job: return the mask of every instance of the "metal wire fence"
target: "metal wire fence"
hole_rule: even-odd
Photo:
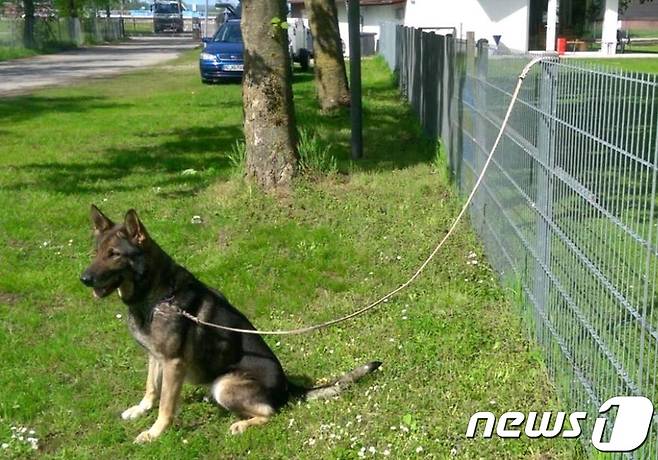
[[[610,397],[621,395],[643,395],[656,402],[658,384],[658,222],[656,195],[658,172],[658,81],[655,75],[608,70],[550,56],[527,77],[512,117],[470,210],[472,224],[481,237],[491,263],[507,284],[515,287],[528,330],[543,351],[546,365],[567,409],[589,412],[582,439],[587,442],[600,405]],[[494,142],[520,71],[532,59],[529,55],[504,53],[486,45],[385,23],[382,28],[381,52],[398,77],[400,89],[419,118],[426,134],[440,139],[460,190],[470,191]],[[658,458],[658,423],[654,423],[649,439],[633,456],[637,458]]]
[[[39,49],[69,45],[75,46],[121,40],[125,35],[123,19],[115,18],[73,18],[39,17],[34,19],[33,28],[33,46]],[[26,21],[22,19],[0,17],[0,46],[15,47],[25,47],[25,33]]]

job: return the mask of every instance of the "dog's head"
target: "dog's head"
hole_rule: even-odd
[[[136,212],[132,209],[128,211],[122,224],[115,224],[100,211],[96,206],[91,205],[91,218],[95,240],[95,256],[89,267],[81,274],[80,279],[82,283],[93,288],[94,296],[98,298],[106,297],[119,288],[124,291],[133,286],[138,279],[144,275],[145,269],[145,250],[147,250],[150,239]]]

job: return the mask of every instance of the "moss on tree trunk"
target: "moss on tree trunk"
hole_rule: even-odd
[[[350,106],[350,93],[348,87],[346,71],[338,23],[336,0],[305,0],[305,6],[309,14],[309,20],[313,37],[315,65],[315,78],[319,102],[323,110],[330,110],[342,106]]]
[[[244,128],[246,147],[246,160],[247,176],[266,189],[288,185],[296,170],[297,153],[296,146],[296,133],[292,92],[292,73],[289,56],[287,31],[278,21],[285,23],[287,14],[285,0],[243,0],[241,24],[244,44],[245,69],[243,83]]]

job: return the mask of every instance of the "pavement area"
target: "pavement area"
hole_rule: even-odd
[[[175,58],[183,52],[194,48],[198,43],[187,37],[154,36],[156,37],[136,37],[117,44],[88,47],[60,53],[0,62],[0,97],[28,93],[36,88],[69,84],[77,80],[110,76],[158,64]]]

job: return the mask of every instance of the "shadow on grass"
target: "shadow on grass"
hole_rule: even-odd
[[[8,189],[34,188],[69,194],[135,190],[152,187],[170,188],[164,192],[174,197],[182,194],[195,193],[211,184],[217,175],[231,168],[226,155],[235,141],[243,137],[242,128],[236,119],[237,124],[226,126],[195,126],[165,130],[152,134],[130,134],[147,140],[139,145],[114,145],[101,151],[95,156],[88,155],[78,162],[62,161],[33,163],[9,167],[26,174],[18,174],[14,182],[6,185]],[[400,102],[400,97],[392,78],[382,75],[383,69],[376,69],[377,78],[364,82],[364,158],[351,163],[355,169],[365,171],[381,171],[404,168],[433,160],[436,142],[423,135],[417,122],[407,105]],[[295,81],[302,84],[295,86],[296,109],[299,128],[310,128],[317,131],[323,140],[332,145],[332,152],[343,165],[350,165],[350,123],[349,108],[327,113],[320,111],[315,96],[312,72],[295,72]],[[98,108],[115,108],[123,105],[107,102],[101,97],[53,97],[27,96],[0,102],[0,121],[17,121],[48,112],[79,113]],[[204,110],[236,109],[236,103],[225,104],[218,102]],[[186,169],[196,169],[197,174],[181,174]]]
[[[35,188],[67,194],[92,193],[135,190],[147,187],[155,187],[168,188],[177,186],[182,187],[178,190],[166,192],[162,195],[174,198],[181,195],[194,194],[211,184],[217,175],[230,168],[229,162],[225,155],[232,143],[242,135],[241,127],[236,126],[198,127],[171,130],[148,136],[156,137],[160,135],[175,138],[153,146],[125,147],[112,147],[99,153],[99,160],[75,163],[62,162],[34,163],[13,167],[17,170],[27,172],[30,176],[30,180],[6,185],[7,189]],[[139,180],[123,180],[132,175],[140,175]],[[183,174],[183,170],[195,170],[195,174]]]
[[[293,83],[300,83],[312,81],[314,80],[314,74],[312,69],[307,71],[303,71],[299,69],[295,68],[293,72]]]
[[[35,96],[32,95],[28,96],[18,96],[4,99],[0,99],[0,123],[17,122],[33,119],[45,114],[52,113],[82,113],[93,110],[109,108],[115,108],[130,107],[130,105],[113,102],[106,102],[106,98],[97,96],[75,96],[57,97]]]
[[[404,168],[431,161],[435,155],[436,142],[422,133],[415,117],[406,103],[402,103],[397,87],[392,77],[370,82],[364,80],[363,89],[363,119],[364,155],[362,159],[353,162],[354,168],[364,171],[381,171]],[[295,96],[298,127],[303,127],[319,131],[323,139],[332,146],[332,154],[336,156],[341,164],[349,164],[351,152],[350,136],[351,130],[349,107],[326,113],[320,111],[315,100],[315,90],[311,85],[295,89]]]

